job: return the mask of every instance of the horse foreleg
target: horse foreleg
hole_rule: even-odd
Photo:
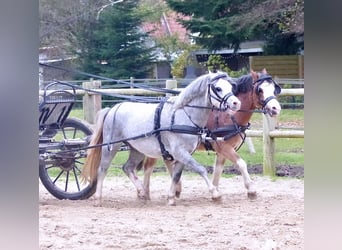
[[[175,182],[175,197],[178,198],[180,197],[181,192],[182,188],[181,181],[180,178],[176,184]],[[174,162],[172,161],[164,161],[165,164],[171,177],[172,177],[174,165]]]
[[[219,184],[219,180],[224,168],[224,166],[226,159],[223,155],[217,153],[216,156],[215,161],[215,165],[213,167],[213,174],[212,181],[213,185],[217,186],[218,188]]]
[[[207,169],[196,161],[189,153],[187,156],[186,152],[183,152],[182,157],[183,155],[183,164],[188,166],[191,167],[192,170],[200,175],[205,181],[211,193],[213,198],[215,198],[219,197],[219,193],[217,187],[212,184],[212,183],[209,179]]]
[[[218,185],[220,175],[221,175],[223,170],[224,164],[224,158],[229,159],[240,172],[243,178],[245,188],[247,189],[247,194],[249,198],[255,198],[256,196],[256,191],[255,191],[253,183],[249,175],[246,162],[242,159],[231,145],[227,144],[225,146],[220,148],[220,152],[217,155],[217,160],[216,164],[217,164],[214,169],[214,179],[213,181],[214,185]]]
[[[172,181],[171,182],[171,186],[169,191],[168,200],[168,205],[175,205],[175,197],[177,197],[177,187],[178,183],[180,180],[182,173],[184,165],[182,163],[178,162],[173,162],[173,164],[166,164],[167,167],[171,176]]]
[[[254,185],[250,177],[247,169],[247,165],[245,161],[241,158],[240,158],[236,161],[235,165],[240,171],[243,178],[245,187],[247,190],[247,192],[248,198],[253,199],[255,199],[257,195]]]
[[[219,191],[219,181],[224,168],[224,166],[226,159],[222,154],[217,153],[216,156],[215,160],[215,164],[213,167],[213,174],[212,181],[213,185],[217,187],[217,191],[218,191],[217,195],[214,197],[212,197],[213,200],[217,200],[221,199],[221,194]]]

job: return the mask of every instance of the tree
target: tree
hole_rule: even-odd
[[[304,45],[303,41],[299,41],[294,33],[290,33],[282,32],[281,31],[278,25],[274,24],[270,24],[267,32],[264,37],[266,42],[266,43],[263,49],[264,53],[264,55],[293,55],[298,53],[299,49],[303,48],[305,46]]]
[[[77,39],[75,35],[79,28],[87,23],[92,19],[94,20],[97,12],[104,4],[108,2],[107,0],[94,0],[90,1],[82,0],[77,1],[63,0],[39,0],[39,26],[40,46],[58,47],[62,53],[68,53],[75,44]]]
[[[213,51],[225,48],[232,48],[237,51],[241,42],[259,39],[266,39],[265,35],[269,35],[268,30],[270,26],[276,26],[279,28],[272,31],[279,31],[272,34],[278,37],[285,34],[293,33],[295,36],[304,32],[303,23],[304,0],[249,0],[245,1],[239,0],[209,0],[205,1],[199,0],[188,1],[176,0],[167,0],[168,5],[175,11],[191,17],[191,20],[179,20],[193,35],[193,37],[197,43]]]
[[[143,34],[139,27],[142,21],[142,17],[137,10],[137,1],[131,0],[125,0],[125,1],[107,8],[99,15],[99,20],[95,20],[93,23],[89,23],[87,27],[81,30],[78,35],[80,61],[82,70],[106,76],[112,78],[127,78],[131,76],[138,78],[146,78],[151,69],[154,58],[153,53],[153,48],[147,46],[146,41],[148,34]]]
[[[188,45],[184,47],[184,49],[177,57],[173,62],[172,65],[171,74],[175,77],[179,78],[183,78],[184,77],[186,72],[185,71],[187,66],[191,65],[197,67],[199,66],[197,62],[196,63],[192,60],[189,60],[191,55],[191,52],[195,50],[199,49],[199,46],[194,44],[192,45]]]
[[[234,77],[238,77],[242,75],[247,74],[247,72],[246,68],[244,68],[238,71],[233,71],[229,68],[227,64],[224,60],[221,55],[210,55],[207,62],[205,63],[209,71],[215,72],[218,70],[226,72],[229,76]]]

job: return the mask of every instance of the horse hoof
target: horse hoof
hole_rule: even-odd
[[[217,197],[212,197],[212,199],[214,202],[218,202],[222,200],[222,196],[215,196]]]
[[[216,202],[219,201],[223,200],[222,199],[222,197],[220,193],[219,192],[215,192],[215,195],[212,195],[212,200]]]
[[[174,199],[173,198],[169,198],[168,201],[168,205],[171,206],[175,206],[176,204]]]
[[[147,201],[147,198],[143,196],[138,196],[137,199],[138,201],[145,202]]]
[[[216,188],[212,190],[211,191],[212,195],[212,199],[220,199],[221,197],[221,195],[217,188]]]
[[[177,198],[179,198],[181,193],[180,191],[176,191],[175,196]]]
[[[100,202],[95,202],[94,205],[94,207],[102,207],[102,203]]]
[[[147,200],[151,200],[149,199],[149,195],[147,195],[144,191],[138,191],[137,194],[137,199],[140,200],[146,201]]]
[[[248,192],[247,195],[249,199],[253,200],[257,198],[257,194],[256,191],[252,191],[254,192]]]

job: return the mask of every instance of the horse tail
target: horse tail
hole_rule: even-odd
[[[87,157],[84,164],[82,172],[82,177],[81,177],[83,182],[88,182],[92,183],[97,177],[97,172],[100,164],[102,149],[102,145],[100,145],[103,141],[103,128],[104,120],[106,116],[110,109],[108,107],[101,110],[97,113],[96,122],[96,130],[93,134],[89,145],[91,147],[87,152]]]

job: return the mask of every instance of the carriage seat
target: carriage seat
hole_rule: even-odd
[[[68,116],[76,100],[76,95],[74,87],[70,84],[57,82],[49,83],[44,89],[44,95],[39,97],[39,113],[40,111],[39,119],[39,129],[42,130],[50,128],[51,129],[57,129],[61,128],[61,127]]]

